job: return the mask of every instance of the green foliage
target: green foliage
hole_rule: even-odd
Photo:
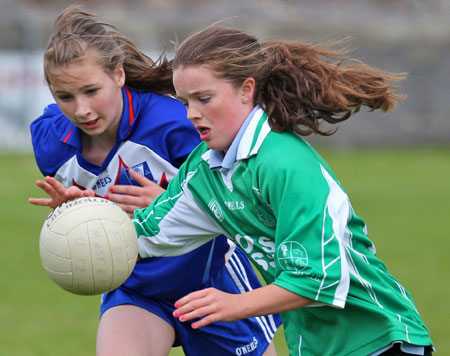
[[[385,263],[392,274],[399,279],[411,293],[438,349],[436,355],[444,354],[446,350],[450,350],[450,341],[447,334],[450,317],[450,292],[449,288],[450,272],[448,266],[450,219],[450,153],[448,149],[396,150],[328,150],[321,152],[347,191],[355,210],[367,223],[370,237],[377,247],[378,255]],[[40,263],[38,244],[40,228],[50,210],[30,205],[26,198],[44,196],[33,182],[41,177],[32,156],[23,154],[0,155],[0,203],[0,224],[2,228],[0,256],[0,335],[1,355],[15,356],[94,355],[100,296],[86,297],[73,295],[57,287],[47,276]],[[275,338],[279,356],[287,355],[287,350],[280,330]],[[171,356],[183,355],[180,347],[171,352]]]

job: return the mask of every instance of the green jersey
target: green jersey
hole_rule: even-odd
[[[209,161],[210,151],[204,142],[194,150],[164,193],[147,208],[136,212],[134,221],[139,237],[139,249],[141,257],[180,255],[191,250],[222,233],[226,235],[244,250],[254,263],[267,283],[272,283],[314,301],[310,306],[282,313],[285,334],[291,355],[368,355],[396,341],[425,346],[432,344],[427,330],[409,294],[399,282],[387,272],[386,266],[376,257],[374,246],[368,237],[364,221],[356,215],[344,190],[326,163],[312,147],[296,134],[274,132],[269,127],[266,114],[259,110],[253,115],[240,140],[236,156],[236,162],[227,173],[210,169]]]

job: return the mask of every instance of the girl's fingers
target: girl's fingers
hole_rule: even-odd
[[[202,317],[215,311],[214,310],[210,298],[208,298],[209,293],[214,289],[209,288],[198,291],[193,292],[182,298],[175,303],[175,307],[174,316],[179,317],[181,321],[187,321],[196,318]]]
[[[39,180],[37,180],[36,183],[37,186],[43,190],[50,196],[53,198],[54,196],[55,198],[57,194],[51,185],[46,182]]]
[[[203,290],[196,291],[189,294],[181,298],[175,302],[175,308],[180,309],[184,307],[191,302],[195,300],[203,298],[207,293],[207,289],[203,289]]]
[[[206,289],[194,292],[182,298],[175,303],[175,307],[176,309],[173,314],[176,318],[177,316],[181,322],[194,320],[195,321],[191,324],[193,328],[197,328],[205,326],[218,321],[231,321],[238,320],[243,314],[242,310],[239,309],[238,305],[241,304],[239,300],[244,294],[232,294],[221,291],[214,288],[208,288]]]
[[[113,193],[105,195],[105,199],[106,198],[118,204],[129,205],[135,209],[139,209],[148,207],[153,200],[160,194],[165,190],[152,182],[153,186],[140,187],[136,186],[124,186],[120,185],[111,187],[110,190]]]
[[[52,177],[46,176],[44,181],[37,180],[35,184],[48,194],[51,198],[30,198],[29,201],[31,204],[43,206],[48,206],[54,209],[55,208],[65,202],[69,200],[82,197],[86,197],[95,196],[95,193],[91,190],[87,190],[83,191],[77,187],[73,186],[65,188],[63,184]]]
[[[34,205],[41,206],[49,206],[50,208],[51,200],[52,199],[44,198],[30,198],[29,197],[28,202]]]
[[[67,200],[74,199],[82,197],[90,197],[95,196],[95,195],[94,191],[90,190],[81,190],[80,188],[73,186],[70,187],[66,189],[65,187],[61,195],[67,198],[65,199]]]
[[[215,316],[215,314],[211,314],[209,315],[204,317],[199,320],[196,321],[191,324],[192,328],[197,329],[208,325],[218,320],[217,319]]]
[[[149,179],[142,175],[132,170],[129,170],[131,177],[135,180],[143,187],[145,191],[147,196],[151,196],[152,198],[153,199],[160,194],[166,190],[163,188],[158,184]]]
[[[141,195],[143,188],[139,186],[125,185],[115,185],[109,188],[110,192],[113,193],[124,195],[128,195],[137,196]]]
[[[208,325],[219,320],[222,320],[220,316],[221,310],[214,301],[214,298],[210,298],[217,292],[210,288],[200,291],[194,292],[181,299],[175,303],[176,309],[173,314],[176,318],[177,316],[181,322],[195,321],[190,325],[195,329]]]
[[[129,169],[130,176],[142,186],[148,186],[146,185],[156,184],[150,180],[143,175],[138,173],[131,169]]]
[[[139,204],[140,199],[138,196],[121,194],[109,194],[105,197],[111,201],[117,204],[128,205],[138,206]]]
[[[188,305],[183,308],[178,309],[173,312],[174,316],[179,318],[180,322],[185,322],[201,318],[201,323],[197,325],[199,325],[199,327],[207,325],[217,320],[210,306],[208,305],[201,307],[190,308],[190,306]],[[190,312],[186,311],[187,308],[192,310]]]
[[[65,195],[66,191],[66,189],[62,183],[58,181],[54,178],[46,175],[45,180],[54,190],[57,194],[61,195]]]
[[[85,197],[93,197],[95,196],[95,192],[92,190],[89,189],[82,191],[82,196]]]
[[[195,329],[206,326],[214,322],[218,321],[216,314],[212,313],[202,313],[198,310],[194,313],[185,314],[179,317],[180,322],[191,322],[191,326]]]

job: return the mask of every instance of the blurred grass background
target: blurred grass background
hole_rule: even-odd
[[[367,148],[358,150],[322,148],[318,150],[328,162],[347,191],[357,214],[363,217],[368,225],[369,235],[377,247],[378,255],[385,263],[390,271],[410,291],[430,333],[437,349],[436,355],[449,355],[450,345],[449,331],[450,309],[450,272],[448,259],[450,242],[450,148],[432,148],[373,149]],[[29,196],[43,196],[33,182],[41,177],[31,154],[11,154],[1,153],[0,158],[0,224],[1,228],[0,271],[0,355],[15,356],[66,356],[94,355],[100,296],[84,297],[72,295],[56,286],[47,276],[40,263],[38,244],[40,228],[49,211],[26,203]],[[281,331],[276,336],[276,347],[280,356],[287,355],[287,350]],[[184,355],[180,347],[171,351],[171,356]]]

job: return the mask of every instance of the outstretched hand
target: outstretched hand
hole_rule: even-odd
[[[157,184],[140,174],[130,169],[129,172],[131,177],[142,186],[124,185],[115,185],[110,188],[111,193],[104,196],[106,198],[120,206],[130,217],[134,217],[134,210],[145,208],[159,195],[165,190]]]
[[[51,198],[29,198],[28,201],[32,204],[40,206],[48,206],[54,209],[58,206],[67,201],[73,199],[83,197],[88,197],[95,196],[95,193],[91,190],[82,190],[77,187],[73,186],[65,188],[63,184],[52,177],[46,176],[44,181],[37,180],[35,184],[48,194]]]
[[[176,309],[172,314],[182,322],[200,318],[200,320],[195,320],[191,325],[194,329],[208,325],[216,321],[234,321],[251,317],[266,315],[284,312],[306,306],[314,301],[294,293],[273,283],[241,294],[229,294],[213,288],[209,288],[193,292],[178,300],[175,304]]]
[[[205,326],[217,321],[235,321],[244,318],[243,310],[241,310],[242,303],[239,302],[243,295],[244,294],[232,294],[223,292],[214,288],[209,288],[193,292],[182,298],[175,303],[176,310],[174,311],[173,315],[183,322],[201,318],[190,325],[195,329]]]

